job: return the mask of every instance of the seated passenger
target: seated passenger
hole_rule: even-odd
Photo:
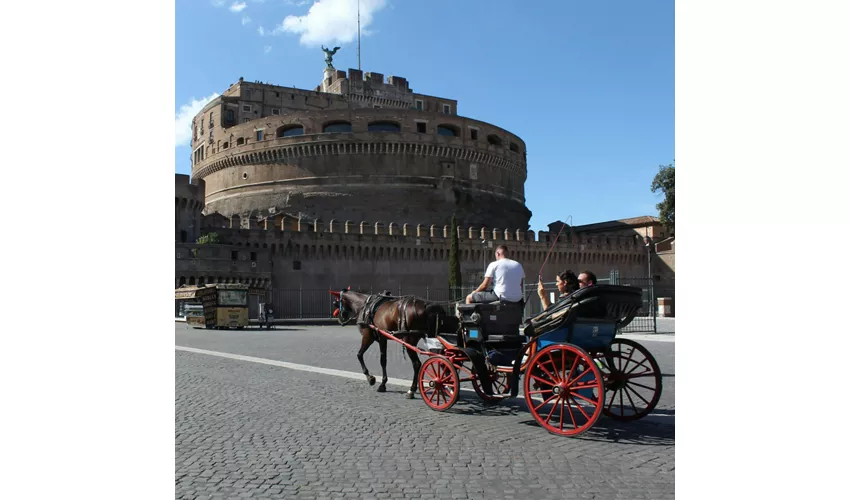
[[[573,292],[579,289],[579,280],[571,270],[563,270],[556,275],[556,285],[560,294],[557,301],[559,301]],[[544,290],[542,279],[540,277],[538,284],[538,295],[541,301],[541,305],[544,310],[548,308],[551,304]]]
[[[595,274],[590,271],[585,270],[578,276],[578,280],[580,288],[584,288],[590,286],[596,285],[597,281]]]
[[[509,302],[521,302],[523,298],[523,282],[525,275],[523,268],[519,263],[507,257],[507,246],[498,244],[495,251],[495,260],[488,265],[485,274],[485,279],[479,287],[466,297],[466,303],[487,303],[502,300]],[[493,286],[492,291],[487,290],[492,282]]]

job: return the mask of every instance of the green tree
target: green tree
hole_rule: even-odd
[[[458,237],[456,217],[453,215],[451,222],[451,243],[449,257],[449,285],[451,292],[451,296],[453,301],[459,300],[461,293],[460,288],[462,285],[462,278],[458,254],[459,241]]]
[[[675,173],[674,166],[672,164],[664,166],[659,166],[659,171],[653,180],[651,186],[652,193],[656,193],[660,189],[664,195],[664,200],[656,205],[659,212],[659,218],[662,224],[667,227],[672,235],[675,230]]]
[[[217,232],[212,232],[204,234],[198,238],[196,243],[201,245],[216,244],[221,244],[222,242]]]

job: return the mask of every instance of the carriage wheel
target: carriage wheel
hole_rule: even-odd
[[[490,373],[492,389],[494,393],[492,396],[485,393],[480,383],[477,378],[472,380],[473,389],[484,402],[497,403],[509,397],[510,391],[510,375],[505,372],[499,371],[495,373]]]
[[[586,431],[596,422],[602,411],[604,400],[604,391],[601,372],[588,354],[581,348],[568,344],[552,344],[539,351],[531,360],[526,371],[524,386],[525,397],[529,410],[539,424],[551,433],[564,436],[576,435]]]
[[[459,400],[459,377],[456,369],[447,358],[440,356],[432,356],[425,361],[419,370],[419,390],[423,400],[431,409],[438,411],[444,411],[452,407]]]
[[[605,405],[603,410],[606,416],[622,421],[637,420],[649,414],[655,407],[659,401],[662,389],[661,371],[655,359],[647,349],[633,340],[618,338],[613,340],[604,357],[606,366],[603,371],[607,393]]]

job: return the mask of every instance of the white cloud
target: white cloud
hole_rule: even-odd
[[[260,27],[258,27],[257,31],[261,37],[265,35],[265,31],[263,27],[261,25]]]
[[[246,3],[244,2],[240,2],[242,3],[233,3],[229,8],[230,11],[236,13],[240,12],[246,8]]]
[[[226,0],[211,0],[211,2],[215,7],[219,7],[223,6],[226,2]]]
[[[334,43],[349,43],[357,39],[357,0],[319,0],[312,5],[305,16],[287,16],[281,25],[275,28],[274,35],[284,32],[300,34],[299,43],[306,46],[328,45]],[[370,33],[365,29],[372,23],[374,13],[386,6],[386,0],[360,0],[360,18],[361,30],[364,35]]]
[[[175,142],[176,146],[185,146],[190,144],[192,136],[191,124],[194,117],[202,110],[205,105],[220,95],[214,92],[213,94],[200,100],[191,99],[189,103],[181,106],[175,117],[175,133],[176,131]]]
[[[251,18],[247,16],[243,16],[242,21],[242,25],[246,25],[250,23],[251,22]]]
[[[268,45],[264,47],[264,53],[267,54],[272,51],[272,46]]]

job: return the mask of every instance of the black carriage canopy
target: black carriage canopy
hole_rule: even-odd
[[[532,318],[529,325],[525,327],[524,332],[525,336],[534,337],[574,322],[577,318],[592,319],[615,322],[618,329],[625,327],[631,322],[642,306],[642,289],[638,287],[611,285],[595,285],[579,289],[551,306],[536,317]]]

